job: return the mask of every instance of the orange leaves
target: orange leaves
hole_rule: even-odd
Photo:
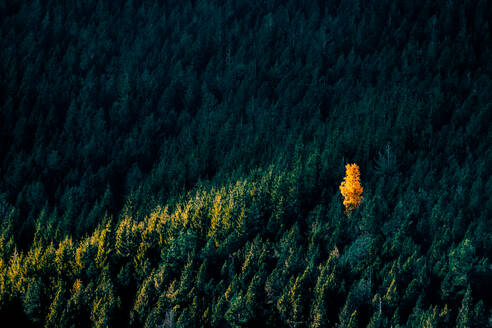
[[[346,175],[339,188],[340,188],[341,193],[344,197],[344,201],[343,203],[346,209],[345,213],[349,214],[353,210],[359,206],[363,198],[362,196],[363,188],[360,183],[360,173],[359,168],[357,164],[348,164],[345,166],[346,170]]]

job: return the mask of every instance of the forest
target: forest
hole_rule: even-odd
[[[490,0],[335,0],[331,1],[229,0],[1,0],[0,5],[0,326],[5,327],[338,327],[492,327],[492,4]]]

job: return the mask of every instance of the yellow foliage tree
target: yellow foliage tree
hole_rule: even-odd
[[[344,198],[344,202],[343,203],[346,209],[345,213],[349,213],[353,210],[359,206],[363,198],[362,196],[363,188],[360,183],[360,173],[359,168],[357,164],[348,164],[345,166],[346,170],[346,175],[339,188]]]

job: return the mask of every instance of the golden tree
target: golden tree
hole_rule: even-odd
[[[343,203],[346,209],[345,213],[349,213],[353,210],[359,206],[363,198],[362,196],[363,188],[360,183],[360,173],[359,168],[357,164],[348,164],[345,166],[346,170],[346,175],[339,188],[340,188],[341,193],[344,197],[344,201]]]

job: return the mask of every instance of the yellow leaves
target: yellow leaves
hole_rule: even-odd
[[[216,192],[215,196],[211,205],[211,209],[209,213],[210,219],[210,226],[209,230],[207,234],[208,237],[213,237],[215,242],[216,246],[218,246],[218,239],[221,239],[229,230],[231,226],[231,213],[234,206],[234,198],[231,196],[230,191],[226,191],[224,187],[221,190]]]
[[[0,309],[1,309],[7,297],[7,292],[6,287],[7,279],[6,275],[7,267],[7,263],[5,263],[0,257]]]
[[[175,280],[173,280],[171,284],[169,286],[165,294],[167,299],[171,302],[175,302],[178,294],[179,290],[177,287],[177,281]]]
[[[76,279],[73,285],[72,289],[72,293],[74,294],[79,293],[82,289],[82,281],[80,279]]]
[[[124,217],[120,222],[117,227],[115,237],[115,248],[117,256],[125,257],[129,257],[131,252],[133,250],[132,246],[132,242],[134,238],[134,232],[136,229],[136,225],[130,217]]]
[[[60,242],[58,247],[55,252],[55,266],[58,274],[61,275],[70,274],[70,269],[69,265],[74,256],[74,249],[72,240],[70,237],[66,237],[62,242]]]
[[[101,229],[99,233],[92,236],[97,236],[97,254],[95,260],[96,264],[102,267],[106,264],[108,257],[108,256],[111,251],[111,249],[109,243],[109,237],[111,224],[108,222],[105,227]]]
[[[232,288],[232,285],[229,285],[224,295],[224,297],[227,298],[225,299],[229,301],[230,296]]]
[[[354,310],[350,317],[349,322],[347,326],[348,327],[355,327],[357,326],[358,318],[358,314],[357,310]]]
[[[33,246],[28,252],[25,265],[27,269],[33,272],[37,272],[41,270],[42,264],[41,262],[43,249],[41,245],[33,245]]]
[[[210,214],[211,216],[210,228],[208,234],[209,237],[215,236],[217,230],[220,223],[220,216],[222,207],[221,200],[221,195],[218,193],[214,199],[212,209]]]
[[[363,188],[360,183],[360,173],[359,168],[357,164],[348,164],[344,167],[346,168],[346,175],[344,179],[339,188],[344,198],[344,202],[343,203],[346,209],[345,213],[350,214],[350,212],[358,207],[363,199],[362,194],[363,192]]]
[[[333,250],[330,253],[330,258],[333,258],[338,259],[340,255],[339,252],[339,251],[336,245],[335,245]]]
[[[171,216],[171,218],[172,226],[176,228],[181,227],[187,227],[191,214],[191,209],[193,204],[190,200],[185,204],[178,204],[175,211]]]
[[[81,271],[85,268],[85,263],[87,260],[87,254],[89,246],[89,238],[86,238],[86,239],[79,243],[79,244],[75,252],[75,262],[78,270]]]
[[[316,312],[313,319],[310,327],[314,328],[318,328],[321,327],[322,322],[322,318],[321,313],[317,312]]]
[[[61,286],[61,282],[59,282],[57,287],[55,296],[52,302],[49,307],[48,314],[46,318],[46,326],[49,327],[55,326],[60,323],[59,322],[59,315],[62,313],[61,308],[63,305],[63,297],[64,299],[62,284]]]
[[[148,278],[144,280],[137,294],[137,297],[134,304],[133,309],[136,312],[141,316],[143,313],[145,308],[148,307],[150,299],[150,295],[152,294],[152,277],[148,277]]]
[[[395,279],[393,279],[390,285],[387,290],[385,295],[383,298],[384,300],[389,302],[394,301],[392,302],[396,301],[397,296],[396,283]]]
[[[448,305],[446,303],[444,307],[441,311],[440,310],[439,317],[444,317],[448,315],[449,313]]]
[[[241,269],[241,273],[245,272],[247,267],[248,267],[251,261],[254,256],[254,252],[255,248],[253,247],[255,246],[252,242],[250,249],[247,254],[245,258],[244,262]]]
[[[11,284],[13,291],[18,292],[22,291],[24,279],[24,274],[22,265],[23,261],[23,257],[22,253],[18,253],[17,249],[14,249],[14,253],[11,258],[7,272],[7,276]]]

